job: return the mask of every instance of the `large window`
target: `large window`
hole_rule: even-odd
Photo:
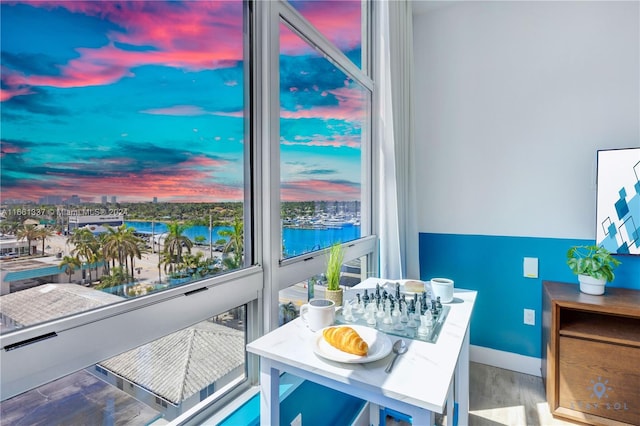
[[[164,337],[211,317],[246,305],[250,322],[245,334],[257,333],[257,290],[263,286],[250,238],[254,227],[251,162],[256,143],[252,138],[249,76],[251,24],[248,3],[241,0],[217,1],[153,1],[45,2],[2,2],[0,6],[2,63],[0,109],[2,128],[0,246],[2,252],[0,310],[2,349],[2,399],[9,398],[92,363],[118,358],[119,354]],[[198,389],[208,396],[220,389],[221,382]],[[158,362],[155,351],[145,351],[145,361]],[[248,370],[243,357],[239,376],[246,379]]]
[[[9,268],[27,258],[31,264],[3,277],[2,294],[50,283],[70,283],[123,298],[138,297],[240,268],[248,260],[244,255],[245,206],[247,149],[243,2],[237,1],[58,2],[2,2],[2,162],[1,175],[3,244],[13,242],[27,246]],[[17,273],[27,267],[31,274]]]
[[[358,22],[330,24],[338,8],[318,8],[320,2],[228,0],[54,1],[22,1],[0,2],[1,59],[0,114],[2,129],[0,236],[0,383],[1,410],[20,418],[26,400],[78,385],[100,388],[106,404],[93,404],[107,418],[121,409],[144,412],[144,420],[201,417],[200,409],[218,408],[258,381],[258,360],[244,352],[244,344],[278,324],[278,312],[310,298],[304,283],[313,279],[315,292],[321,295],[326,249],[336,241],[345,245],[344,286],[375,273],[376,244],[371,207],[372,142],[371,113],[374,85],[369,75],[368,2],[350,1],[338,7]],[[143,370],[161,364],[164,349],[190,363],[193,356],[207,365],[193,374],[208,373],[181,395],[170,394],[156,379],[178,380],[176,376]],[[69,414],[80,399],[68,398],[59,403]],[[171,343],[177,335],[181,345],[191,338],[195,346],[185,347]],[[210,352],[189,353],[196,346]],[[123,401],[122,406],[111,406],[109,401]],[[212,361],[222,357],[233,365]]]
[[[376,242],[372,226],[371,200],[372,146],[371,116],[374,85],[365,64],[370,63],[366,32],[370,3],[346,2],[334,8],[331,2],[274,2],[277,13],[271,13],[270,30],[277,35],[277,48],[270,52],[270,61],[277,64],[277,79],[270,80],[271,96],[277,98],[277,103],[272,100],[269,120],[272,127],[271,136],[271,161],[277,159],[279,166],[270,185],[279,189],[272,201],[277,208],[270,212],[278,217],[271,225],[277,227],[279,244],[271,243],[272,259],[279,266],[271,276],[270,326],[275,327],[296,316],[299,306],[311,297],[322,297],[326,283],[325,274],[329,247],[336,243],[342,244],[345,252],[341,283],[346,288],[376,272]],[[343,21],[334,18],[340,13],[359,17],[350,26],[329,24]]]
[[[285,24],[280,24],[280,160],[283,257],[290,257],[329,247],[333,243],[355,240],[361,236],[362,169],[363,165],[362,148],[370,106],[368,91],[296,34]]]

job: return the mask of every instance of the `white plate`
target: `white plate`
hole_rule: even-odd
[[[313,339],[313,346],[314,352],[319,356],[334,361],[346,363],[366,363],[375,361],[386,357],[392,350],[392,345],[391,341],[387,335],[373,328],[356,325],[349,325],[362,337],[369,346],[369,350],[367,356],[360,356],[344,352],[330,345],[324,338],[321,330],[316,332]]]
[[[404,294],[411,295],[418,294],[419,296],[422,292],[427,290],[427,283],[423,281],[419,280],[399,280],[397,281],[390,281],[383,286],[383,290],[384,288],[390,294],[395,295],[395,291],[396,283],[400,283],[400,292]],[[418,281],[423,283],[425,290],[417,292],[411,291],[406,291],[404,283],[408,281]]]

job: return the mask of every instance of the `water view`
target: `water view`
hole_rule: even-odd
[[[346,223],[339,227],[311,228],[303,228],[283,227],[283,241],[285,257],[291,257],[303,254],[311,251],[325,248],[336,242],[342,242],[354,240],[360,237],[360,225]],[[183,235],[187,236],[192,242],[202,245],[219,244],[219,240],[228,240],[228,237],[221,237],[218,232],[232,230],[231,226],[214,226],[210,228],[203,225],[194,225],[185,229]],[[167,225],[162,222],[132,221],[125,221],[126,225],[135,229],[136,233],[148,235],[161,235],[168,231]]]

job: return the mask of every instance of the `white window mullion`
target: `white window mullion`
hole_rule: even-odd
[[[258,16],[261,24],[260,33],[261,42],[259,46],[261,59],[260,92],[262,96],[260,113],[262,124],[260,145],[262,150],[261,175],[262,197],[263,249],[262,253],[265,276],[265,286],[263,294],[264,312],[264,333],[278,327],[278,290],[279,274],[278,263],[280,259],[281,246],[280,223],[280,176],[279,163],[280,159],[279,140],[280,128],[279,124],[280,114],[279,83],[279,19],[277,3],[273,2],[257,2]]]
[[[374,83],[367,70],[370,66],[371,55],[363,53],[363,70],[357,66],[335,45],[331,42],[298,11],[286,1],[281,0],[270,5],[277,13],[271,13],[271,30],[277,34],[280,23],[283,22],[305,41],[322,53],[325,58],[352,78],[369,92],[368,103],[370,109],[373,101]],[[374,188],[372,182],[372,170],[374,151],[371,145],[372,138],[371,125],[371,109],[368,118],[363,124],[361,176],[362,186],[361,200],[362,238],[343,244],[345,251],[345,262],[368,255],[369,262],[364,273],[368,274],[377,270],[377,257],[371,255],[377,252],[378,243],[377,238],[373,233],[373,220],[371,210],[374,194]],[[274,301],[269,306],[273,313],[271,320],[272,328],[277,327],[277,313],[278,291],[322,273],[326,270],[327,249],[283,260],[273,264],[275,271],[269,274],[272,279],[271,295]],[[280,115],[279,69],[275,68],[271,77],[271,96],[275,102],[270,102],[271,132],[272,142],[269,147],[274,153],[279,151],[279,132],[275,131],[275,126],[279,127]],[[270,222],[275,227],[270,234],[274,239],[271,250],[282,250],[280,243],[281,231],[279,198],[273,198],[273,203],[279,207],[268,210],[278,217]],[[369,34],[371,19],[368,2],[363,2],[362,18],[364,27],[363,34]],[[278,64],[280,54],[278,40],[272,40],[270,60]],[[371,45],[368,36],[363,35],[362,49],[368,49]],[[280,181],[275,179],[271,183],[273,191],[279,194]],[[280,157],[271,156],[272,164],[280,164]],[[271,259],[276,257],[274,252]]]

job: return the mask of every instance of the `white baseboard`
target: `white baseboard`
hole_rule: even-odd
[[[493,366],[539,377],[541,376],[541,359],[489,348],[474,345],[470,345],[470,361]]]

